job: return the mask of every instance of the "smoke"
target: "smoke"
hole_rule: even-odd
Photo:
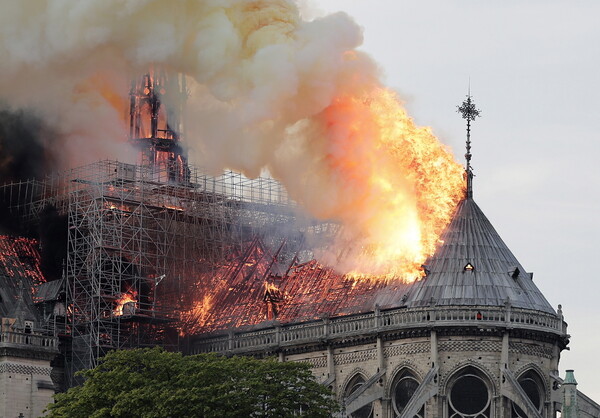
[[[17,181],[36,178],[44,175],[52,166],[53,157],[48,151],[51,147],[53,135],[41,119],[32,110],[13,110],[7,107],[0,107],[0,180],[11,181]],[[0,233],[7,233],[25,235],[31,235],[33,231],[27,230],[18,217],[13,215],[8,208],[8,198],[15,200],[14,196],[6,196],[0,192]],[[23,202],[12,202],[18,204]]]
[[[50,153],[53,135],[49,132],[43,121],[32,111],[22,110],[11,110],[7,108],[0,108],[0,179],[15,181],[34,178],[44,175],[51,167],[54,156]]]
[[[49,205],[42,210],[40,223],[38,233],[40,244],[41,263],[40,267],[44,275],[47,280],[55,280],[62,278],[63,268],[63,262],[66,258],[67,252],[67,238],[68,222],[67,215],[60,215],[55,207]]]
[[[216,173],[224,166],[243,170],[252,177],[258,175],[261,168],[269,164],[284,135],[286,127],[323,110],[340,90],[346,90],[344,79],[354,78],[356,88],[365,88],[359,78],[376,79],[374,64],[365,57],[349,60],[345,54],[362,43],[361,29],[346,15],[341,13],[308,22],[303,21],[294,2],[281,0],[259,1],[236,0],[224,1],[183,0],[175,2],[160,0],[130,1],[31,0],[26,2],[4,2],[0,14],[0,95],[14,107],[34,107],[55,131],[60,152],[59,165],[66,167],[122,153],[126,133],[124,121],[128,81],[154,64],[187,74],[197,83],[190,108],[189,128],[190,145],[198,162],[209,162]]]
[[[0,17],[0,97],[14,107],[32,107],[56,134],[52,147],[58,166],[66,167],[108,157],[129,160],[135,157],[127,146],[125,117],[128,80],[156,66],[188,75],[190,82],[190,98],[186,118],[186,138],[192,162],[205,166],[215,174],[226,168],[242,171],[252,178],[266,168],[285,185],[289,193],[315,216],[341,221],[345,228],[342,246],[351,256],[340,262],[339,251],[329,261],[341,269],[380,273],[389,272],[397,262],[417,264],[431,251],[462,190],[461,170],[441,144],[429,133],[417,128],[403,110],[398,99],[381,86],[378,67],[367,55],[355,49],[362,43],[362,29],[344,12],[304,21],[295,2],[287,0],[131,0],[34,0],[2,3]],[[393,240],[393,251],[374,263],[349,263],[366,248],[377,254]],[[452,179],[440,192],[429,186],[441,179]]]

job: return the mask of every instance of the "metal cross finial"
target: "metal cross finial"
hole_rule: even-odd
[[[472,181],[473,175],[470,161],[472,156],[471,152],[470,129],[471,121],[480,116],[480,111],[476,108],[474,103],[470,94],[470,85],[469,87],[469,93],[461,105],[457,107],[463,118],[467,120],[467,131],[466,152],[465,156],[466,160],[467,189],[467,198],[472,198]]]

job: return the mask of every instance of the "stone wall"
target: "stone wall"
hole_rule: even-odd
[[[514,407],[532,418],[552,418],[561,405],[561,394],[558,375],[559,354],[569,340],[561,320],[544,313],[506,310],[470,307],[466,309],[455,308],[427,309],[381,312],[287,326],[277,326],[260,330],[231,331],[226,335],[210,335],[196,339],[193,345],[194,352],[215,351],[232,354],[277,355],[283,361],[302,361],[310,363],[317,379],[332,388],[345,408],[345,414],[372,408],[373,417],[392,418],[404,412],[411,416],[423,414],[428,417],[447,417],[453,414],[451,398],[459,399],[459,387],[474,381],[482,387],[482,417],[510,417]],[[403,400],[403,385],[409,385],[414,395]]]
[[[51,368],[48,360],[30,359],[11,357],[3,357],[0,361],[0,417],[18,417],[20,413],[25,417],[32,418],[42,416],[44,410],[51,401],[54,394],[54,386],[50,377]]]
[[[0,417],[16,417],[33,418],[42,416],[44,411],[53,398],[55,388],[51,378],[51,370],[50,362],[58,352],[58,338],[18,332],[1,332],[0,337]]]

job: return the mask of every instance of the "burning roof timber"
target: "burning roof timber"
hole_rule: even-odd
[[[5,316],[11,312],[21,292],[20,287],[33,290],[46,281],[41,270],[41,258],[37,240],[28,238],[0,235],[0,289],[2,303],[0,303],[1,314]],[[30,293],[24,290],[23,297],[29,298]]]
[[[388,283],[376,280],[356,280],[349,276],[341,275],[313,260],[305,263],[297,264],[292,261],[292,266],[274,261],[273,255],[268,253],[259,240],[255,240],[247,250],[236,259],[224,265],[216,272],[207,275],[203,291],[205,295],[192,310],[184,314],[183,328],[186,334],[252,325],[275,319],[281,322],[295,322],[309,320],[325,316],[333,316],[349,314],[372,310],[374,305],[391,306],[398,301],[397,295],[407,292],[411,285],[402,282]]]
[[[13,283],[19,278],[26,279],[33,285],[38,285],[46,281],[41,271],[41,258],[37,240],[29,238],[0,235],[0,258],[2,261],[0,264],[0,274],[7,279],[16,279],[9,282]]]
[[[247,326],[268,326],[274,324],[268,320],[276,319],[280,323],[304,322],[322,317],[333,317],[373,311],[377,307],[384,309],[404,307],[408,308],[434,305],[443,306],[503,306],[510,304],[515,307],[555,314],[553,309],[533,282],[532,278],[519,263],[474,201],[468,198],[459,203],[452,221],[441,236],[441,245],[423,267],[426,273],[423,279],[408,283],[398,280],[382,280],[375,278],[357,278],[338,274],[314,260],[300,264],[292,262],[278,264],[273,255],[267,254],[259,241],[255,241],[249,249],[236,260],[224,266],[206,280],[205,296],[192,311],[186,313],[183,327],[185,333],[203,333]]]

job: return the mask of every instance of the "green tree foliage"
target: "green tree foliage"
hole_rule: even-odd
[[[328,417],[339,409],[329,389],[316,382],[307,363],[279,362],[273,359],[262,360],[246,357],[228,358],[214,354],[205,354],[190,356],[167,352],[159,348],[145,349],[114,351],[105,356],[96,368],[79,373],[85,378],[84,384],[70,389],[65,393],[55,395],[55,403],[49,406],[49,417],[211,417],[290,417],[295,416]]]

